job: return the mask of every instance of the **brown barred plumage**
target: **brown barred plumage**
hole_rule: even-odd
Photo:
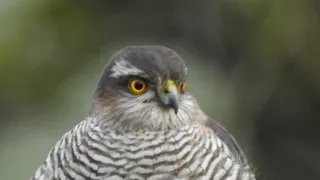
[[[50,152],[45,162],[35,174],[32,180],[65,179],[126,179],[160,179],[170,176],[172,177],[190,179],[188,178],[222,180],[226,179],[233,180],[253,180],[254,177],[250,170],[249,166],[243,163],[229,148],[219,137],[215,135],[211,129],[203,132],[203,125],[197,124],[187,125],[179,129],[164,131],[144,131],[131,133],[110,129],[101,129],[94,119],[88,119],[78,125],[64,136],[55,146]]]

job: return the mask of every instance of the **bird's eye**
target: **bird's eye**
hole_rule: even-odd
[[[145,82],[146,81],[140,80],[134,79],[136,80],[130,80],[128,86],[130,91],[135,94],[140,94],[146,91],[147,90],[147,86]]]
[[[181,92],[182,91],[186,88],[186,82],[182,82],[179,87]]]

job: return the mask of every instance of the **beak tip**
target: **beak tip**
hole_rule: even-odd
[[[174,111],[177,116],[177,114],[179,109],[179,105],[176,103],[175,102],[172,106],[172,108]]]
[[[174,111],[177,116],[178,111],[177,107],[176,109],[175,107]]]

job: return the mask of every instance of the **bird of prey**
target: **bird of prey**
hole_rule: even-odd
[[[112,55],[105,66],[95,92],[93,105],[88,117],[64,135],[51,150],[44,162],[29,180],[111,180],[134,179],[138,180],[177,179],[222,180],[255,180],[255,176],[242,150],[232,135],[221,125],[203,113],[196,100],[187,90],[186,86],[187,68],[182,58],[174,51],[169,48],[158,45],[146,45],[142,46],[131,46],[123,48]]]

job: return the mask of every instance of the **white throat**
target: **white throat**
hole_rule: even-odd
[[[180,128],[184,126],[196,123],[200,121],[205,121],[206,116],[204,114],[193,97],[189,94],[183,95],[180,100],[180,104],[178,113],[176,115],[173,109],[167,109],[161,106],[155,101],[142,103],[140,99],[136,99],[124,98],[119,100],[111,106],[106,106],[97,110],[94,114],[96,121],[98,121],[100,125],[106,128],[113,128],[131,131],[136,131],[149,129],[150,130],[164,130]]]

